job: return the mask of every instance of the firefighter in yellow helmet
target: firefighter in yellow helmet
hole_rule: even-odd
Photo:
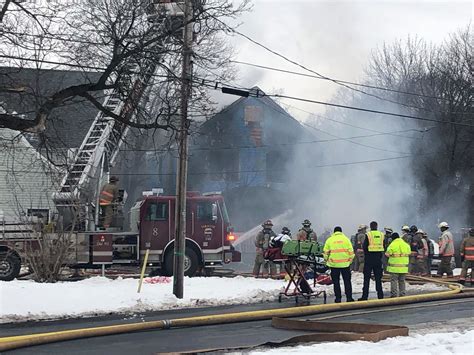
[[[382,286],[382,278],[383,274],[382,257],[384,253],[384,234],[377,230],[378,223],[373,220],[370,224],[370,231],[366,232],[366,237],[363,245],[365,260],[363,273],[364,277],[362,295],[359,301],[368,300],[370,279],[372,274],[374,275],[377,294],[379,299],[383,299],[384,297]]]
[[[102,226],[105,228],[109,228],[111,224],[113,219],[114,209],[114,205],[117,203],[119,195],[119,191],[117,183],[120,180],[115,176],[111,176],[108,183],[104,185],[101,191],[99,198],[99,204],[101,208],[102,212],[103,220]]]
[[[342,228],[338,226],[334,228],[334,232],[326,241],[323,249],[324,257],[327,265],[331,271],[331,278],[333,282],[335,298],[335,303],[340,303],[342,297],[340,283],[340,276],[342,275],[347,302],[353,302],[352,293],[351,276],[350,265],[354,257],[354,253],[352,244],[347,236],[342,233]]]
[[[391,233],[392,242],[388,246],[385,254],[388,258],[387,269],[391,276],[391,297],[405,296],[405,277],[408,272],[409,258],[411,251],[410,245],[401,238],[399,237],[398,233]]]

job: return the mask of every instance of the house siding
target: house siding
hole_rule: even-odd
[[[60,178],[59,172],[40,156],[32,146],[17,132],[5,129],[0,129],[0,208],[6,220],[18,219],[28,215],[28,209],[45,209],[49,210],[50,216],[56,212],[52,199],[52,195],[57,185]]]

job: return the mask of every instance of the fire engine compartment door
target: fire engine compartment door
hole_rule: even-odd
[[[142,208],[143,210],[142,218],[140,224],[140,251],[143,255],[146,249],[150,249],[150,260],[158,260],[161,252],[171,239],[173,234],[172,227],[174,224],[174,201],[168,200],[150,200],[152,199],[146,201]]]
[[[223,222],[220,210],[217,204],[217,201],[208,200],[202,201],[193,201],[191,205],[192,217],[192,239],[196,241],[203,250],[204,254],[208,251],[214,250],[214,253],[220,252],[223,245]]]
[[[90,236],[91,254],[91,258],[92,264],[111,264],[113,260],[113,239],[112,234],[105,234],[91,234]]]

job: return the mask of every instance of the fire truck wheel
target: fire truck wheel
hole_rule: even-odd
[[[0,281],[10,281],[14,279],[19,275],[21,266],[21,260],[14,254],[10,252],[0,252]]]
[[[194,276],[199,266],[198,256],[194,250],[190,248],[186,247],[185,251],[184,264],[184,274],[187,276]],[[173,252],[168,252],[165,257],[165,266],[167,275],[172,275],[173,265]]]

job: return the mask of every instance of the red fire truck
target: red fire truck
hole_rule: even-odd
[[[175,196],[151,195],[135,203],[130,212],[130,232],[120,232],[98,231],[69,233],[71,244],[67,265],[73,268],[86,268],[111,267],[115,265],[136,267],[141,264],[147,249],[149,249],[148,267],[150,272],[158,272],[168,275],[172,275],[173,263],[175,223]],[[242,255],[231,246],[234,239],[223,196],[218,193],[201,194],[196,192],[189,192],[187,198],[187,213],[185,261],[185,275],[192,276],[199,270],[207,274],[214,269],[231,262],[239,262]],[[28,230],[11,229],[8,234],[8,225],[3,225],[0,235],[0,280],[11,280],[19,275],[21,263],[25,263],[25,250],[36,249],[34,245],[39,243],[37,237],[28,235]],[[56,236],[52,233],[43,235],[53,240]]]

